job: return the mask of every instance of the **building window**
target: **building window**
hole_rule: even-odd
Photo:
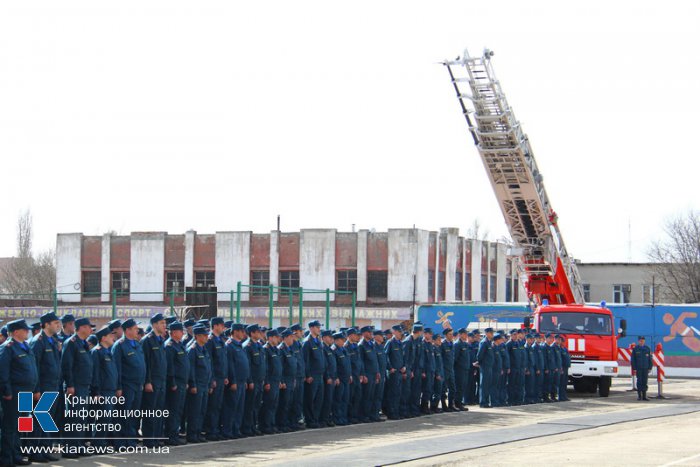
[[[658,288],[652,285],[643,285],[643,298],[642,296],[643,303],[655,303],[657,298]]]
[[[130,289],[130,272],[112,272],[112,290],[119,295],[128,294]]]
[[[340,291],[357,292],[357,270],[341,270],[337,272],[337,290]]]
[[[87,297],[93,297],[101,294],[101,272],[97,271],[91,271],[89,272],[83,272],[83,278],[82,287],[83,295]]]
[[[433,301],[435,296],[435,271],[433,270],[429,270],[428,273],[428,299],[429,301]]]
[[[166,272],[166,292],[169,293],[174,292],[175,294],[184,292],[185,287],[184,284],[184,272],[180,271],[181,272]]]
[[[490,278],[490,301],[492,302],[496,302],[497,300],[497,276],[495,275],[491,275]]]
[[[269,292],[268,288],[270,284],[269,279],[269,271],[252,271],[251,276],[251,284],[254,286],[251,291],[251,295],[257,297],[264,296],[268,296]]]
[[[505,289],[505,301],[508,302],[512,302],[512,278],[508,277],[506,278]]]
[[[368,271],[367,276],[367,289],[368,297],[379,298],[387,298],[387,293],[388,271]]]
[[[455,277],[455,300],[458,301],[462,301],[462,272],[457,271]]]
[[[300,284],[299,271],[280,271],[280,287],[287,288],[299,288]],[[282,290],[281,293],[289,294],[289,290]]]
[[[215,271],[196,271],[195,274],[195,288],[206,288],[215,286]]]
[[[514,301],[517,302],[519,301],[519,282],[518,278],[515,278],[513,281],[513,291]]]
[[[631,286],[630,284],[617,284],[613,286],[613,303],[630,303]]]
[[[488,277],[486,274],[482,274],[481,279],[481,294],[480,301],[485,302],[488,300]]]
[[[584,303],[588,303],[591,302],[590,285],[591,284],[584,284],[582,285],[583,291],[583,295]]]
[[[443,271],[439,271],[438,274],[438,301],[444,301],[445,299],[445,272]]]

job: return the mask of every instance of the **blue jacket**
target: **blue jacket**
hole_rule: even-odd
[[[282,361],[283,366],[282,379],[287,386],[292,386],[297,376],[298,364],[296,355],[293,351],[292,346],[288,347],[283,341],[278,347]]]
[[[166,338],[158,336],[154,333],[150,332],[141,339],[141,345],[143,349],[144,359],[146,366],[146,371],[145,384],[151,384],[155,387],[165,387],[167,372],[167,361],[164,344]]]
[[[90,351],[93,362],[93,374],[91,386],[91,392],[98,395],[104,392],[113,392],[117,390],[119,381],[117,367],[110,349],[97,346]]]
[[[302,354],[303,354],[306,377],[322,378],[325,372],[326,359],[323,353],[322,345],[323,345],[320,338],[315,338],[309,335],[302,345]]]
[[[185,385],[189,377],[189,360],[184,346],[181,340],[179,343],[170,338],[164,343],[167,364],[166,381],[167,388]]]
[[[471,358],[471,353],[468,342],[459,340],[453,345],[453,358],[454,362],[453,366],[456,371],[462,373],[470,370],[473,366],[473,362]]]
[[[26,391],[33,392],[38,382],[38,374],[36,360],[30,347],[28,344],[21,344],[10,337],[7,341],[0,346],[0,394],[3,396],[9,396],[17,393],[21,391]]]
[[[306,376],[305,367],[305,363],[302,352],[302,344],[299,340],[295,340],[291,347],[292,352],[294,355],[298,366],[296,376],[298,378],[303,378]]]
[[[200,346],[196,341],[192,341],[187,350],[187,354],[190,368],[188,382],[190,388],[195,387],[200,388],[197,390],[201,390],[204,388],[208,389],[212,380],[212,376],[211,359],[205,346]]]
[[[380,345],[375,342],[375,348],[380,376],[382,380],[386,378],[388,365],[386,352],[384,346]]]
[[[135,340],[130,340],[123,336],[112,346],[111,351],[114,357],[114,361],[117,367],[119,379],[118,389],[123,389],[124,384],[143,386],[146,376],[146,365],[142,346]]]
[[[651,349],[646,345],[641,346],[637,345],[632,351],[630,361],[632,369],[638,372],[641,371],[647,371],[652,368],[652,364]]]
[[[349,378],[353,375],[352,370],[352,363],[345,347],[339,347],[334,345],[333,350],[336,360],[337,375],[341,382],[346,384],[349,383]]]
[[[244,342],[243,346],[249,361],[250,374],[247,383],[262,383],[266,376],[267,371],[266,364],[266,360],[264,357],[264,352],[260,343],[252,340],[253,339],[249,339]]]
[[[492,369],[495,365],[496,361],[495,352],[493,347],[493,343],[486,337],[484,337],[479,344],[477,355],[477,359],[479,366],[481,370],[487,370]]]
[[[212,364],[213,378],[222,380],[229,378],[227,352],[225,346],[225,342],[222,336],[216,337],[213,333],[209,335],[209,339],[206,344],[207,350],[212,360]]]
[[[229,383],[244,384],[250,380],[250,361],[243,347],[243,343],[231,338],[227,341],[226,346],[228,361],[228,375]]]
[[[281,382],[283,373],[283,364],[281,355],[279,349],[269,343],[266,343],[263,348],[266,360],[266,371],[265,384],[277,385]]]
[[[89,386],[92,382],[93,361],[86,341],[82,340],[75,334],[64,342],[62,353],[62,372],[66,387],[85,386]]]
[[[435,364],[435,377],[440,376],[443,380],[445,377],[445,371],[442,352],[441,346],[437,346],[432,344]]]
[[[445,376],[449,376],[454,375],[455,367],[455,344],[445,339],[440,346],[442,362],[443,366],[443,372]]]
[[[541,372],[545,370],[545,351],[542,345],[538,344],[539,343],[534,343],[532,348],[534,357],[534,366],[533,364],[535,370],[539,370]]]
[[[354,382],[357,382],[360,375],[363,374],[363,363],[359,353],[358,345],[349,341],[347,341],[344,348],[345,348],[351,363],[351,369]]]
[[[367,341],[363,339],[358,346],[359,354],[361,358],[363,366],[363,370],[362,375],[370,379],[375,379],[377,374],[379,371],[379,366],[376,353],[375,344],[373,341]]]
[[[37,366],[39,378],[35,392],[58,391],[60,387],[61,379],[61,357],[60,342],[56,337],[50,338],[42,331],[30,340],[29,345],[33,352]]]
[[[337,363],[331,346],[329,346],[324,343],[323,346],[323,352],[326,359],[326,369],[324,379],[331,379],[335,380],[337,377]]]
[[[393,337],[385,344],[385,352],[387,359],[387,366],[389,370],[393,369],[397,371],[397,372],[406,366],[405,365],[402,343],[397,339]]]

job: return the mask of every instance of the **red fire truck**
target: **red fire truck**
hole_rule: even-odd
[[[619,331],[614,328],[613,315],[604,302],[599,306],[584,305],[583,290],[575,261],[567,251],[557,223],[557,216],[550,203],[528,139],[508,103],[492,68],[491,59],[493,52],[487,49],[480,57],[471,57],[466,50],[461,57],[443,62],[448,71],[462,111],[499,203],[513,242],[510,254],[519,257],[519,271],[531,302],[535,307],[534,317],[526,319],[525,325],[540,332],[561,334],[565,337],[572,359],[569,375],[576,390],[594,392],[598,389],[600,395],[606,397],[609,393],[612,377],[617,375],[617,338],[624,335],[626,323],[622,322]]]

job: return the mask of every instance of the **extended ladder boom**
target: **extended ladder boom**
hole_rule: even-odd
[[[443,62],[447,68],[470,131],[488,175],[521,260],[521,273],[525,275],[527,289],[533,300],[539,304],[546,298],[551,303],[583,303],[583,293],[577,268],[573,259],[567,252],[557,224],[557,217],[551,206],[528,140],[508,103],[494,74],[490,60],[494,53],[486,49],[482,57],[471,58],[465,50],[463,57]]]

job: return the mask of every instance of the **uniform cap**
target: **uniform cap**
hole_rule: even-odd
[[[150,318],[150,323],[153,324],[160,321],[165,320],[165,318],[163,314],[161,313],[157,313]]]
[[[179,319],[175,316],[169,316],[165,318],[166,324],[167,325],[169,325],[174,322],[178,320]]]
[[[225,328],[230,329],[234,323],[234,321],[232,320],[228,320],[224,322]]]
[[[331,337],[333,335],[333,331],[331,330],[325,330],[321,332],[321,337]]]
[[[274,329],[270,329],[272,330],[268,330],[266,333],[267,338],[274,337],[278,337],[279,335],[279,333]]]
[[[308,328],[317,327],[321,327],[321,323],[317,320],[315,320],[308,323]]]
[[[413,332],[423,331],[423,325],[418,323],[415,323],[412,328]]]
[[[111,329],[109,325],[108,325],[96,332],[96,336],[99,342],[102,338],[112,333],[113,330]]]
[[[190,327],[194,325],[195,324],[195,320],[191,319],[188,319],[184,321],[183,324],[184,327]]]
[[[425,328],[424,330],[424,334],[431,334],[432,336],[433,332],[431,328]]]
[[[301,325],[297,323],[298,324],[293,324],[290,328],[293,332],[300,331],[302,331],[302,327]]]
[[[645,336],[640,336],[642,335],[638,336],[638,340],[645,340]]]
[[[458,334],[465,334],[467,333],[467,329],[465,328],[461,328],[459,329],[458,330]]]
[[[373,333],[374,336],[383,336],[384,334],[384,332],[380,330],[374,330]]]
[[[24,329],[29,330],[30,328],[24,319],[18,319],[20,320],[15,320],[10,322],[7,324],[7,328],[8,332],[13,332],[17,330]]]
[[[245,330],[246,328],[244,324],[240,323],[234,323],[231,327],[231,331],[238,331]]]
[[[485,333],[490,333],[494,332],[494,329],[489,327],[490,328],[486,328],[485,331]]]
[[[210,322],[211,326],[222,324],[223,326],[224,322],[224,319],[221,317],[213,317]]]
[[[362,333],[368,332],[372,332],[373,331],[373,327],[371,326],[365,326],[360,329],[361,334]]]
[[[394,331],[398,331],[401,332],[403,331],[403,327],[400,325],[395,325],[390,328]]]
[[[47,312],[40,317],[40,324],[44,324],[59,320],[58,316],[53,312]]]
[[[255,324],[252,324],[248,326],[247,325],[246,331],[249,335],[250,334],[254,332],[260,331],[260,329],[259,325]]]
[[[347,336],[354,335],[358,334],[357,333],[357,330],[353,328],[349,328],[346,332]]]
[[[122,323],[122,328],[125,330],[138,325],[140,323],[135,321],[133,318],[129,318]]]
[[[342,332],[338,332],[334,334],[333,335],[333,339],[345,339],[345,334]]]
[[[36,330],[40,330],[41,328],[41,323],[39,322],[34,322],[36,323],[32,323],[31,327],[33,331]]]
[[[98,337],[94,334],[92,334],[87,337],[86,341],[92,343],[93,345],[97,345],[98,343]]]
[[[107,325],[109,327],[110,331],[114,331],[116,329],[122,326],[122,322],[120,320],[116,319],[108,322]]]
[[[194,335],[208,334],[208,331],[206,327],[199,325],[197,325],[193,327],[193,331]]]
[[[171,331],[184,331],[184,327],[182,323],[178,321],[176,321],[169,324],[168,328]]]
[[[450,328],[445,328],[447,329],[443,329],[442,334],[446,336],[449,333],[454,331]]]
[[[293,331],[289,329],[286,329],[280,334],[282,338],[286,338],[287,337],[295,335]]]
[[[75,325],[76,329],[86,325],[89,326],[91,326],[91,324],[88,318],[80,318],[75,321]]]

